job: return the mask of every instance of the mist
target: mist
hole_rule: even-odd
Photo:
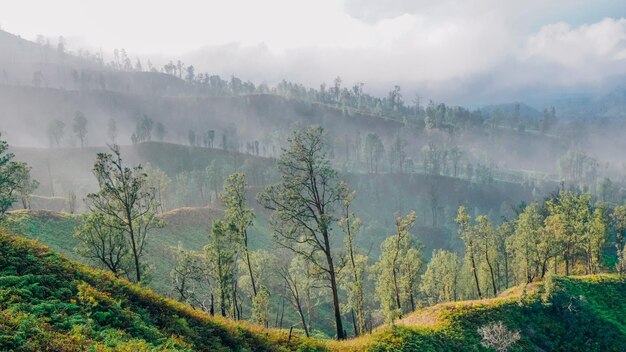
[[[358,337],[437,303],[491,298],[543,284],[549,270],[567,276],[623,273],[626,268],[620,213],[626,208],[626,9],[624,1],[532,1],[513,3],[491,0],[461,1],[350,0],[334,1],[184,1],[176,5],[159,1],[51,2],[28,0],[3,6],[0,16],[0,170],[12,177],[0,178],[0,227],[17,236],[36,239],[74,260],[112,272],[113,276],[141,284],[193,308],[199,314],[222,314],[224,318],[283,329],[298,326],[293,338],[312,335],[314,339]],[[93,234],[118,237],[121,272],[85,248]],[[115,185],[124,173],[138,185],[134,209],[115,209]],[[432,294],[442,280],[427,269],[446,259],[446,280],[454,273],[454,290]],[[551,249],[532,275],[520,246],[534,242],[536,237],[538,256]],[[226,242],[230,277],[217,279],[212,260]],[[395,284],[388,276],[403,271],[402,290],[388,291]],[[133,225],[146,243],[137,253]],[[582,215],[575,217],[561,209],[573,204]],[[180,287],[185,271],[194,289]],[[120,214],[145,214],[137,219],[120,219]],[[535,336],[513,323],[528,341]],[[290,276],[307,279],[303,289]],[[545,351],[545,338],[531,342]],[[406,246],[390,261],[390,251]],[[483,241],[480,250],[467,240]],[[295,297],[298,288],[309,297]]]

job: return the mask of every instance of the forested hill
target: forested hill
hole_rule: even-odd
[[[0,349],[28,351],[73,351],[94,349],[100,351],[393,351],[489,351],[485,344],[497,348],[506,343],[512,351],[620,351],[626,348],[625,292],[626,284],[623,278],[609,275],[564,278],[554,277],[541,284],[536,284],[507,291],[499,298],[443,304],[417,311],[391,327],[380,327],[371,334],[354,340],[333,342],[304,338],[294,331],[262,328],[248,323],[227,321],[158,295],[147,289],[115,278],[110,274],[71,262],[37,243],[19,238],[0,230],[0,315]],[[480,336],[498,336],[491,341]]]
[[[612,151],[623,146],[623,91],[617,90],[598,98],[588,99],[593,108],[576,107],[575,111],[587,111],[583,117],[564,108],[563,102],[554,109],[548,104],[533,107],[521,102],[489,106],[481,109],[462,107],[410,96],[398,86],[392,87],[386,96],[375,96],[367,93],[367,86],[360,82],[344,82],[340,78],[313,88],[294,82],[283,81],[273,86],[233,76],[224,77],[195,70],[193,64],[175,60],[158,65],[138,59],[123,49],[117,50],[111,55],[83,50],[69,52],[62,39],[50,40],[40,36],[34,43],[0,30],[0,131],[13,146],[55,146],[102,145],[113,142],[123,144],[153,140],[215,147],[258,155],[277,157],[289,132],[299,126],[318,124],[328,131],[333,149],[333,158],[346,161],[374,159],[378,170],[411,169],[410,165],[422,165],[428,161],[423,148],[459,148],[463,155],[463,164],[481,165],[507,172],[540,172],[536,177],[571,179],[555,162],[569,151],[584,152],[603,166],[604,175],[614,178],[620,169],[620,158]],[[87,120],[85,136],[78,138],[72,130],[77,115]]]

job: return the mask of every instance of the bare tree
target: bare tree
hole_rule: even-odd
[[[521,339],[519,331],[511,331],[500,321],[485,325],[479,328],[478,331],[482,338],[481,344],[485,347],[494,349],[498,352],[507,352],[514,344]]]

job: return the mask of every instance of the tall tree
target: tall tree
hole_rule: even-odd
[[[353,312],[356,311],[355,332],[355,336],[357,336],[365,331],[365,305],[364,282],[367,272],[367,256],[359,251],[356,245],[356,237],[360,230],[361,220],[353,214],[350,208],[356,192],[350,190],[347,185],[343,182],[342,207],[342,217],[339,222],[344,234],[344,246],[347,257],[349,274],[343,285],[347,289],[348,293],[347,298],[349,307]]]
[[[57,145],[55,146],[60,147],[65,131],[65,123],[59,120],[53,120],[48,124],[47,131],[48,139],[49,137],[50,146]]]
[[[426,270],[422,277],[420,289],[426,296],[430,304],[435,304],[443,302],[454,301],[458,300],[458,287],[459,279],[460,261],[456,253],[443,250],[435,250],[430,261],[427,266]]]
[[[294,133],[288,140],[289,147],[284,150],[278,162],[278,167],[282,180],[277,184],[268,187],[258,195],[259,202],[272,211],[271,224],[276,234],[276,238],[279,244],[301,255],[325,273],[331,290],[337,339],[345,339],[340,306],[335,259],[332,226],[337,220],[336,207],[341,203],[341,190],[337,173],[330,165],[327,155],[327,146],[324,140],[324,130],[319,127],[311,127]]]
[[[195,257],[193,252],[183,249],[180,243],[178,246],[176,258],[176,264],[172,270],[171,277],[174,292],[175,292],[179,301],[193,304],[197,301],[196,294],[200,277],[199,259]]]
[[[626,253],[625,249],[626,243],[626,204],[622,205],[615,207],[612,215],[613,225],[615,229],[615,243],[617,258],[617,269],[620,276],[626,271]]]
[[[91,212],[99,215],[105,219],[103,225],[123,233],[130,247],[134,266],[134,278],[137,282],[141,281],[143,267],[141,261],[144,251],[146,240],[151,229],[158,227],[162,227],[163,223],[156,215],[157,204],[154,190],[146,188],[146,180],[147,176],[140,165],[130,168],[124,165],[118,145],[110,147],[113,154],[105,153],[98,153],[93,170],[100,187],[99,192],[88,194],[87,203]]]
[[[384,147],[378,135],[374,133],[370,133],[365,137],[364,153],[366,157],[368,165],[368,173],[378,173],[378,164],[384,152]]]
[[[420,248],[415,246],[415,242],[409,231],[414,226],[416,217],[415,212],[411,211],[405,218],[398,214],[395,221],[396,227],[396,233],[383,241],[381,248],[380,260],[376,264],[375,269],[378,274],[376,288],[388,321],[393,322],[397,317],[401,317],[403,313],[403,302],[409,302],[414,308],[413,290],[417,288],[416,281],[417,272],[420,269],[415,270],[415,265],[421,265]]]
[[[81,147],[84,147],[86,145],[87,125],[88,122],[84,114],[80,111],[76,111],[73,122],[73,131],[78,139],[80,140]]]
[[[226,207],[225,214],[225,220],[233,226],[237,234],[237,240],[242,249],[245,259],[254,296],[256,297],[257,293],[257,288],[250,258],[248,239],[248,227],[252,225],[255,215],[252,209],[248,208],[246,202],[246,179],[244,173],[235,173],[228,177],[224,184],[224,193],[221,194],[221,199]]]
[[[543,227],[544,222],[544,218],[541,207],[538,203],[533,202],[524,209],[519,215],[516,221],[515,232],[511,240],[511,245],[513,253],[516,276],[519,280],[528,283],[532,282],[537,278],[543,278],[548,268],[548,262],[552,255],[553,247],[549,242],[550,238],[546,234]]]
[[[236,255],[237,255],[235,242],[233,238],[232,233],[224,222],[218,220],[213,223],[209,237],[209,242],[204,248],[208,272],[212,280],[215,284],[215,289],[217,294],[220,311],[222,316],[227,316],[228,309],[235,310],[233,308],[235,296],[233,289],[235,285],[236,269]]]
[[[471,224],[471,218],[463,206],[460,206],[458,210],[455,222],[457,223],[459,236],[463,241],[465,245],[465,255],[469,260],[474,281],[478,297],[482,299],[482,293],[478,276],[477,263],[478,262],[479,244],[473,227]]]
[[[481,215],[476,218],[477,225],[475,226],[474,233],[479,241],[480,243],[479,251],[481,252],[481,257],[485,259],[489,271],[492,287],[492,293],[495,298],[498,292],[498,288],[495,271],[496,249],[496,234],[490,221],[485,215]]]
[[[21,192],[21,185],[25,176],[29,174],[30,168],[25,163],[14,161],[14,154],[8,152],[9,144],[5,141],[0,139],[0,218],[2,218],[5,213],[17,199],[18,193]]]
[[[30,172],[31,168],[20,162],[20,166],[17,170],[16,177],[19,181],[17,185],[16,192],[20,199],[24,209],[31,209],[31,202],[30,202],[32,193],[39,187],[39,182],[31,177]]]
[[[131,262],[129,246],[123,232],[114,224],[107,223],[112,218],[100,213],[89,213],[81,216],[81,225],[75,230],[74,235],[79,244],[76,250],[78,254],[97,263],[110,271],[116,276],[120,276],[132,273],[132,267],[129,268]]]

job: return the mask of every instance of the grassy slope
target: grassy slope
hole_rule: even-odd
[[[170,286],[170,272],[174,266],[177,247],[179,243],[186,249],[201,251],[207,240],[207,231],[212,221],[223,216],[222,211],[210,208],[182,208],[161,214],[167,225],[162,229],[155,230],[146,246],[146,259],[152,266],[152,281],[150,286],[161,293],[169,294]],[[49,246],[54,250],[72,259],[82,260],[75,252],[77,242],[72,235],[74,229],[78,222],[78,217],[71,214],[37,210],[36,211],[18,210],[9,213],[3,225],[13,233],[20,236],[37,240]]]
[[[112,278],[109,274],[71,262],[36,243],[0,232],[0,313],[3,318],[0,322],[0,349],[21,348],[28,350],[74,350],[97,344],[103,349],[132,350],[170,349],[175,350],[264,350],[297,349],[313,351],[325,349],[321,342],[297,340],[287,344],[285,332],[263,330],[252,326],[231,323],[210,317],[158,295],[149,290]],[[500,298],[442,304],[420,310],[402,320],[393,328],[381,327],[369,336],[345,342],[325,342],[326,349],[339,351],[365,350],[373,351],[482,351],[477,327],[495,321],[502,321],[511,329],[521,331],[522,340],[515,347],[515,351],[622,351],[626,349],[626,280],[613,275],[599,275],[583,277],[554,277],[545,283],[511,290]]]
[[[292,338],[289,343],[285,331],[266,330],[246,324],[229,322],[194,310],[184,305],[162,297],[145,288],[115,278],[110,274],[81,265],[66,259],[36,242],[19,238],[0,230],[0,322],[0,350],[55,351],[98,350],[144,351],[155,350],[186,351],[271,351],[302,350],[309,347],[314,348],[315,342]]]
[[[553,277],[544,284],[535,285],[528,290],[518,288],[504,297],[475,301],[468,301],[442,304],[420,310],[407,317],[391,328],[380,328],[369,336],[342,343],[331,343],[330,348],[339,351],[363,350],[374,351],[491,351],[480,345],[481,341],[477,328],[491,322],[502,321],[509,329],[520,331],[522,339],[511,351],[626,351],[626,280],[613,275],[597,275],[582,277]]]

